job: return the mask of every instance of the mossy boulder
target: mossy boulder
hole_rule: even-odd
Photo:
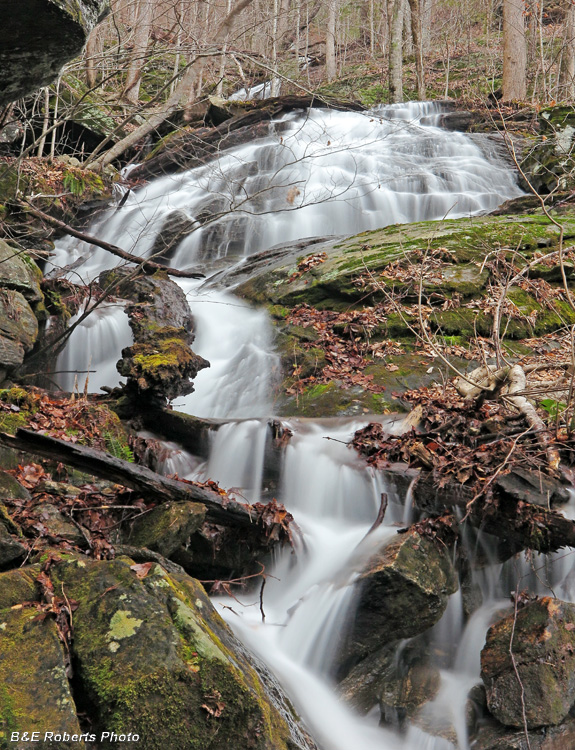
[[[166,557],[170,557],[178,548],[186,545],[191,535],[200,529],[205,519],[205,506],[199,503],[187,502],[171,502],[156,507],[150,512],[136,519],[131,530],[127,535],[126,542],[135,546],[144,547],[157,552]]]
[[[488,631],[485,645],[481,654],[481,675],[486,688],[488,708],[492,715],[505,726],[524,727],[523,703],[525,707],[525,720],[529,728],[559,724],[567,715],[575,700],[575,605],[545,596],[519,610],[516,618],[511,614],[495,623]]]
[[[14,747],[21,748],[31,747],[27,742],[10,743],[11,732],[39,732],[42,740],[46,731],[79,736],[81,732],[67,675],[66,659],[55,621],[48,617],[39,617],[39,611],[33,607],[22,607],[18,609],[4,609],[0,611],[0,748]],[[48,748],[76,748],[85,746],[83,742],[48,742],[41,743]],[[5,583],[0,575],[0,588]]]
[[[396,639],[409,638],[422,633],[435,624],[441,617],[447,605],[449,596],[458,589],[457,576],[452,563],[450,547],[444,543],[422,535],[413,527],[387,543],[368,562],[357,581],[358,597],[355,617],[348,636],[345,655],[350,666],[380,650],[384,644]]]
[[[4,15],[0,37],[0,104],[11,102],[53,81],[64,64],[80,53],[92,29],[108,8],[108,0],[21,0],[16,4],[12,4],[10,12]]]
[[[144,750],[157,750],[169,747],[188,748],[192,750],[228,750],[233,747],[248,750],[287,750],[298,746],[292,739],[286,722],[268,698],[257,673],[216,611],[199,583],[185,575],[169,575],[156,563],[149,567],[135,566],[126,558],[109,561],[94,561],[71,557],[54,564],[50,573],[57,590],[63,587],[67,597],[80,603],[74,614],[73,652],[77,670],[76,678],[97,731],[136,733],[140,736],[139,746]],[[118,743],[103,741],[100,747],[121,747]]]
[[[127,280],[127,270],[115,270],[100,274],[99,283],[104,287],[115,286],[118,294],[132,301],[126,308],[134,338],[134,344],[122,350],[122,358],[116,365],[118,372],[127,378],[126,391],[133,397],[140,399],[152,399],[157,405],[193,391],[192,381],[200,370],[210,365],[207,361],[192,351],[191,346],[194,339],[193,318],[185,295],[181,288],[161,270],[153,275]]]

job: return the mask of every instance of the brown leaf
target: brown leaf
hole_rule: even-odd
[[[146,563],[130,565],[130,569],[133,570],[138,578],[141,579],[145,578],[154,564],[153,562],[148,562]]]

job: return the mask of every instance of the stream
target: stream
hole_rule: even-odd
[[[469,750],[466,723],[467,692],[479,681],[479,656],[492,615],[507,603],[510,590],[520,587],[573,599],[568,581],[573,559],[564,553],[553,557],[486,565],[473,573],[473,582],[484,602],[466,621],[461,592],[453,594],[443,618],[426,635],[441,672],[440,693],[426,705],[427,727],[411,725],[400,737],[391,722],[382,727],[377,705],[363,717],[346,707],[336,696],[332,667],[346,625],[354,615],[354,581],[369,557],[411,517],[409,498],[401,495],[388,475],[368,468],[345,443],[371,418],[367,417],[314,420],[281,417],[294,434],[283,451],[275,497],[293,513],[302,533],[294,552],[286,549],[267,565],[263,623],[257,593],[213,601],[238,637],[274,671],[322,750]],[[159,179],[130,194],[121,209],[112,208],[91,225],[90,233],[143,257],[149,255],[161,230],[176,212],[194,222],[194,229],[177,247],[169,263],[179,268],[205,268],[208,275],[260,251],[306,237],[353,234],[391,224],[458,217],[488,212],[507,199],[522,195],[514,173],[501,157],[500,145],[488,136],[446,132],[438,127],[441,104],[411,103],[356,113],[316,110],[290,113],[271,123],[269,137],[225,152],[205,166]],[[195,379],[195,392],[174,402],[174,408],[199,416],[229,420],[213,433],[209,458],[204,462],[174,447],[172,461],[181,477],[212,479],[253,501],[270,497],[266,464],[267,420],[274,415],[273,386],[279,371],[272,327],[265,311],[254,309],[228,291],[211,286],[208,281],[182,281],[198,328],[193,349],[212,363]],[[62,389],[74,387],[74,371],[94,370],[87,381],[90,392],[121,381],[114,368],[121,349],[132,341],[123,306],[110,303],[77,327],[56,368],[73,372],[59,376]],[[52,263],[56,269],[75,264],[70,280],[87,282],[116,263],[112,256],[69,237],[59,241]],[[468,554],[493,559],[489,541],[478,536],[471,540]],[[391,501],[382,526],[367,536],[385,491]],[[401,429],[401,418],[377,415],[391,431]],[[448,727],[441,737],[427,731],[432,727]],[[85,375],[78,374],[79,388],[83,388]]]

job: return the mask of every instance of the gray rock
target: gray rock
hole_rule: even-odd
[[[395,639],[409,638],[424,632],[435,624],[441,617],[447,605],[449,595],[458,589],[458,579],[452,564],[450,546],[411,530],[396,537],[369,560],[356,585],[360,587],[355,618],[343,656],[351,664],[377,651],[386,643]]]
[[[531,728],[558,724],[564,720],[575,700],[575,605],[546,597],[529,604],[518,611],[516,619],[511,614],[492,625],[487,634],[486,643],[481,654],[481,676],[485,685],[488,709],[495,718],[507,727],[524,727],[523,708],[524,703],[527,726]],[[513,660],[510,654],[510,643],[513,656]]]
[[[19,292],[13,290],[0,288],[0,335],[21,343],[25,352],[31,351],[35,343],[38,335],[38,321],[24,296]]]
[[[28,256],[0,239],[0,286],[21,292],[26,299],[33,302],[44,300],[39,283],[42,276],[40,269]]]

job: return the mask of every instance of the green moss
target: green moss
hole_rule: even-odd
[[[10,413],[0,412],[0,432],[5,432],[14,435],[18,428],[25,427],[27,423],[27,418],[21,413]]]

